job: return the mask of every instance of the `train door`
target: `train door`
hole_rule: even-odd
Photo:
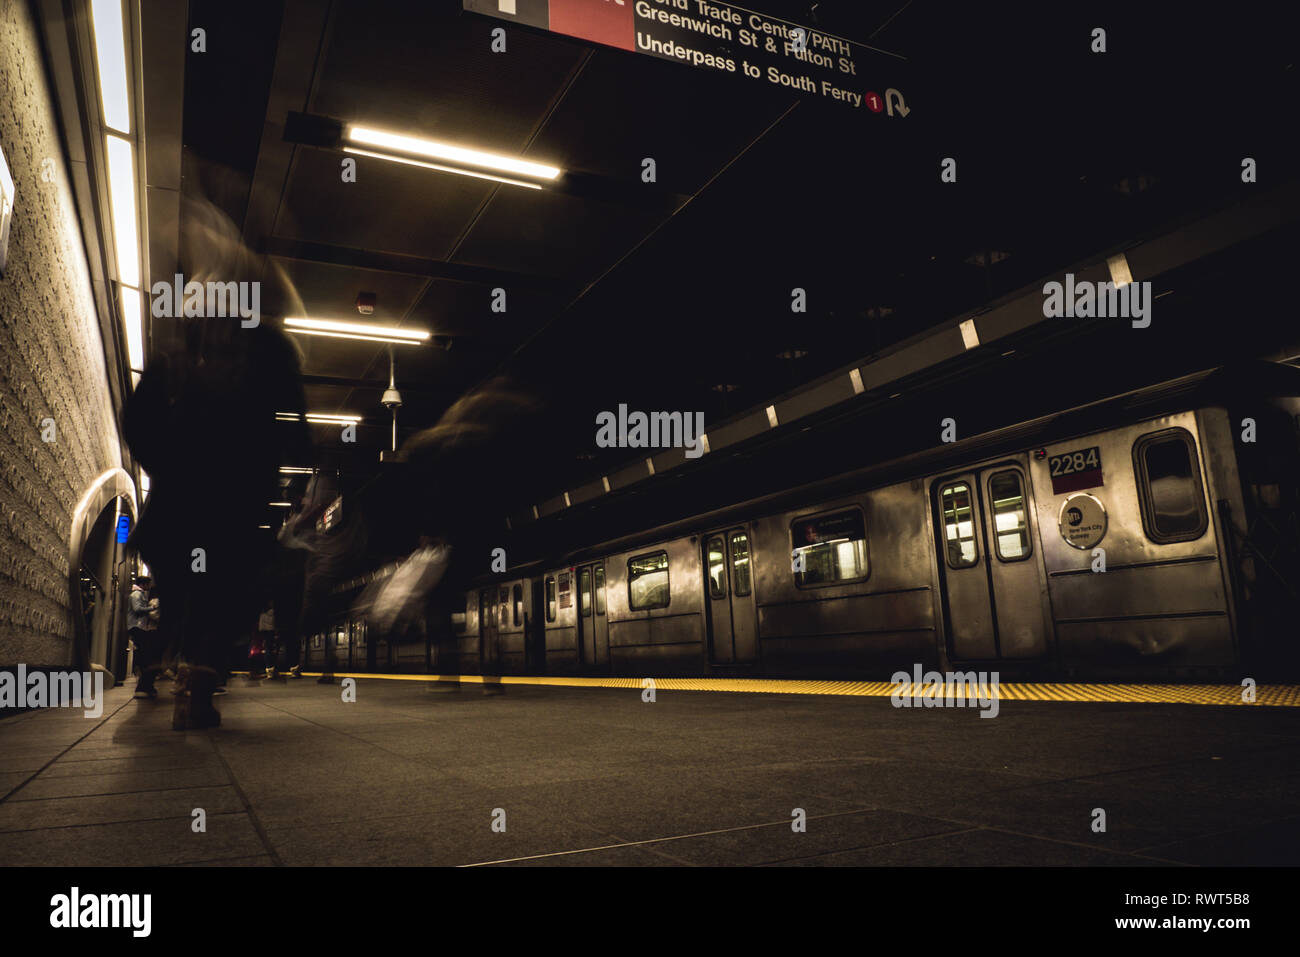
[[[750,538],[748,526],[716,531],[703,537],[705,601],[710,664],[725,665],[754,663],[757,656],[757,632],[752,583],[752,567],[750,559]]]
[[[1025,456],[936,480],[932,487],[938,537],[938,558],[946,612],[949,656],[955,660],[1029,659],[1047,654],[1047,627],[1043,611],[1044,580],[1040,557],[1034,553],[1034,510]]]
[[[480,660],[480,674],[488,673],[493,663],[497,646],[499,603],[496,588],[479,590]]]
[[[606,611],[605,574],[603,561],[578,568],[578,634],[580,662],[587,669],[603,670],[609,667],[608,621]]]
[[[545,662],[546,642],[544,609],[544,587],[542,578],[534,578],[529,581],[528,593],[530,598],[529,609],[526,616],[527,667],[528,673],[544,674],[546,666]]]

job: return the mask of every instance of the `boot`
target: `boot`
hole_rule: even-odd
[[[159,670],[155,668],[145,668],[141,673],[134,691],[133,697],[137,699],[157,699],[157,693],[155,682]]]

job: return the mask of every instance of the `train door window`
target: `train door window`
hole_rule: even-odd
[[[520,584],[513,585],[513,625],[518,626],[522,623],[523,605],[523,590]]]
[[[978,561],[975,537],[973,506],[970,487],[964,481],[944,486],[941,491],[941,500],[948,564],[955,569],[974,566]]]
[[[1018,561],[1028,558],[1031,552],[1031,544],[1021,476],[1017,470],[1006,470],[992,475],[988,481],[988,490],[994,519],[996,552],[1001,561]]]
[[[860,509],[850,509],[825,515],[796,519],[791,525],[794,562],[794,576],[797,587],[827,585],[865,579],[869,572],[867,557],[865,525]]]
[[[734,594],[739,597],[750,595],[751,581],[748,540],[747,532],[732,532],[730,539],[730,543],[732,559],[732,581]]]
[[[557,609],[557,603],[556,580],[552,575],[545,578],[546,618],[547,623],[556,621]]]
[[[722,536],[715,536],[708,539],[707,546],[709,580],[710,598],[719,599],[726,597],[726,556]]]
[[[1199,468],[1193,438],[1185,429],[1171,429],[1140,437],[1135,444],[1134,454],[1144,525],[1148,538],[1159,544],[1195,540],[1205,532],[1208,522],[1199,475]]]
[[[604,615],[606,610],[605,579],[603,564],[595,566],[594,573],[595,601],[595,610],[597,615]]]
[[[634,557],[628,560],[629,609],[635,611],[667,607],[670,601],[669,564],[666,551],[659,551],[650,554]]]
[[[590,617],[592,613],[592,582],[591,571],[590,567],[583,567],[579,574],[579,613],[584,617]]]
[[[500,626],[506,626],[508,623],[509,591],[502,587],[499,591]]]

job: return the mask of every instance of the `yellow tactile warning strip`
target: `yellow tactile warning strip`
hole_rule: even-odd
[[[995,688],[954,684],[951,690],[931,683],[897,685],[883,681],[853,681],[728,678],[630,678],[608,677],[437,675],[398,675],[337,672],[335,677],[436,682],[606,688],[648,688],[651,680],[656,691],[699,691],[744,693],[890,697],[898,690],[904,698],[936,698],[977,701],[981,697],[989,701],[990,693],[1000,701],[1051,701],[1113,703],[1136,703],[1300,707],[1300,685],[1269,685],[1254,687],[1254,701],[1245,700],[1241,685],[1216,685],[1061,683],[999,683]]]

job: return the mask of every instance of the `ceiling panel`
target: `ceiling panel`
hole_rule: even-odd
[[[629,52],[598,50],[546,124],[528,155],[547,158],[566,169],[578,169],[639,185],[644,158],[654,158],[658,187],[689,195],[697,191],[792,103],[790,98],[732,77],[717,76]]]
[[[576,280],[592,280],[631,248],[661,221],[657,215],[555,192],[502,187],[478,219],[454,258],[459,262]]]
[[[585,53],[582,45],[556,37],[514,28],[508,32],[506,52],[491,52],[491,31],[501,22],[459,12],[460,2],[397,3],[345,0],[336,4],[330,45],[309,110],[349,121],[362,121],[387,130],[454,142],[482,149],[517,153],[523,149],[564,81]]]
[[[442,280],[433,280],[411,313],[410,323],[414,326],[431,329],[435,334],[514,343],[552,317],[564,306],[564,300],[507,286],[501,287],[506,290],[506,313],[496,313],[491,310],[493,290],[486,286]]]
[[[436,259],[447,259],[454,243],[494,185],[487,181],[364,157],[357,157],[357,182],[342,183],[340,154],[300,146],[296,151],[284,200],[276,220],[276,236]]]
[[[400,326],[403,318],[418,300],[427,280],[422,277],[406,274],[355,268],[274,257],[274,261],[281,266],[301,299],[307,316],[311,317]],[[356,306],[357,295],[362,291],[375,293],[377,297],[374,314],[368,316],[359,315]]]

